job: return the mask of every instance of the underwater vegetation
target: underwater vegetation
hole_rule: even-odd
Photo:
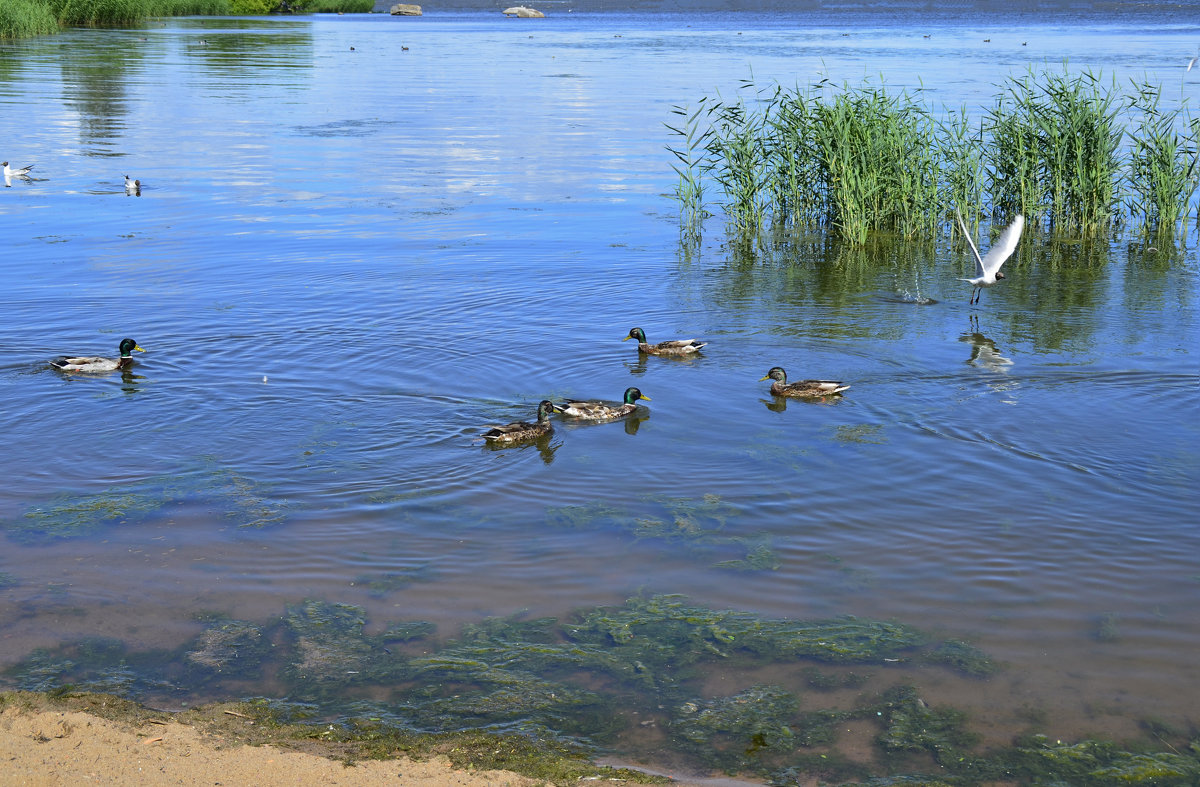
[[[361,756],[393,756],[397,751],[440,753],[452,748],[474,766],[513,768],[543,778],[593,778],[598,769],[588,761],[630,729],[634,718],[666,738],[658,745],[711,770],[754,774],[778,785],[809,783],[816,775],[827,783],[967,785],[988,781],[1039,785],[1192,784],[1200,777],[1200,740],[1163,728],[1179,745],[1168,751],[1132,750],[1102,740],[1062,744],[1034,734],[997,750],[977,752],[978,738],[965,711],[924,701],[905,663],[938,664],[978,678],[999,669],[987,655],[959,639],[932,644],[923,632],[900,623],[849,617],[820,620],[790,620],[698,606],[683,596],[659,595],[579,611],[568,618],[491,618],[464,626],[458,637],[438,643],[432,623],[404,619],[369,628],[363,608],[311,598],[288,607],[276,621],[257,623],[209,615],[196,622],[202,628],[192,640],[174,652],[132,652],[119,640],[95,639],[33,653],[4,676],[11,686],[65,696],[77,692],[100,692],[139,701],[217,696],[268,680],[286,695],[250,697],[236,707],[269,729],[344,744]],[[874,729],[872,761],[856,761],[838,748],[840,732],[851,720]],[[776,675],[792,674],[791,687],[736,677],[771,665]],[[730,679],[731,693],[705,692],[706,677]],[[641,782],[655,780],[643,774],[627,777]],[[851,697],[827,693],[849,689]]]
[[[745,536],[725,532],[729,519],[738,515],[739,510],[714,494],[706,494],[698,499],[665,495],[648,496],[644,501],[652,507],[651,515],[640,515],[630,510],[598,501],[581,504],[546,508],[546,524],[556,527],[575,528],[607,528],[632,536],[635,541],[654,540],[683,545],[693,554],[711,558],[715,553],[732,551],[742,556],[713,562],[716,567],[746,572],[778,570],[780,562],[769,538],[761,534]]]
[[[937,239],[961,211],[973,228],[983,215],[1005,224],[1018,212],[1034,227],[1074,237],[1102,238],[1127,225],[1161,241],[1172,241],[1196,212],[1194,197],[1200,185],[1200,121],[1181,111],[1160,108],[1161,86],[1135,83],[1128,92],[1088,71],[1074,75],[1043,70],[1002,82],[992,106],[970,114],[965,107],[944,110],[940,117],[922,102],[922,90],[890,92],[883,85],[835,86],[825,79],[809,88],[773,86],[760,90],[748,79],[741,86],[754,97],[726,101],[706,96],[693,107],[675,107],[667,128],[678,140],[666,149],[675,157],[681,238],[698,242],[709,211],[708,195],[716,193],[732,239],[743,243],[758,238],[766,225],[831,231],[848,244],[862,245],[877,232],[919,239]]]
[[[154,477],[91,494],[60,494],[44,505],[31,508],[21,518],[0,523],[9,538],[22,543],[44,543],[64,539],[81,538],[112,527],[143,520],[175,504],[194,500],[209,505],[242,528],[259,528],[283,522],[286,502],[272,497],[264,486],[234,470],[206,459],[197,470],[178,475]]]

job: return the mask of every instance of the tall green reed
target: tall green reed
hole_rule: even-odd
[[[943,216],[948,216],[956,212],[964,216],[972,230],[977,230],[980,210],[984,203],[985,173],[982,127],[973,122],[965,106],[958,110],[948,112],[937,136],[938,153],[942,174],[942,187],[940,207]]]
[[[985,148],[985,157],[993,214],[1002,215],[1023,214],[1030,223],[1037,223],[1048,198],[1041,170],[1041,140],[1035,119],[1042,111],[1036,97],[1031,75],[1023,80],[1011,82],[985,117],[985,132],[990,138],[991,144]]]
[[[674,195],[680,204],[681,235],[689,244],[700,241],[704,219],[709,215],[704,208],[704,173],[708,166],[706,145],[712,133],[711,127],[702,127],[702,122],[713,110],[705,96],[695,111],[679,106],[673,107],[672,112],[683,120],[674,126],[669,123],[665,124],[670,131],[681,138],[678,147],[666,146],[679,162],[671,165],[678,177]]]
[[[831,88],[827,82],[791,91],[776,87],[750,111],[743,100],[727,104],[713,102],[690,114],[676,108],[686,122],[672,129],[685,143],[671,150],[679,160],[681,217],[695,237],[703,220],[705,190],[694,185],[709,176],[725,197],[722,206],[735,235],[757,234],[768,217],[776,228],[829,226],[841,240],[861,245],[871,233],[899,234],[909,238],[937,236],[959,210],[975,226],[985,214],[1005,223],[1019,212],[1031,223],[1083,238],[1099,238],[1144,215],[1155,225],[1184,216],[1195,197],[1200,176],[1196,150],[1200,137],[1200,120],[1181,128],[1181,112],[1158,112],[1156,99],[1130,102],[1090,72],[1073,75],[1031,72],[1002,84],[994,105],[976,117],[963,107],[935,119],[913,93],[890,94],[881,86]],[[1142,124],[1126,142],[1126,112],[1141,105]],[[702,156],[690,141],[704,138]]]
[[[821,222],[827,194],[821,182],[821,169],[813,145],[817,120],[815,112],[815,102],[807,95],[798,91],[789,92],[777,87],[766,110],[767,146],[766,150],[769,188],[772,196],[772,217],[778,225],[808,225]]]
[[[767,170],[765,115],[748,109],[742,100],[735,103],[715,103],[712,108],[712,127],[705,148],[708,154],[707,171],[720,186],[726,198],[724,210],[735,231],[744,238],[758,237],[769,207],[769,181]]]
[[[1056,227],[1087,236],[1103,235],[1117,217],[1118,196],[1117,185],[1120,166],[1118,152],[1124,132],[1118,124],[1118,94],[1114,88],[1101,88],[1099,76],[1084,72],[1074,76],[1051,74],[1044,89],[1050,112],[1040,118],[1047,159],[1046,165],[1051,197],[1051,217]]]
[[[370,13],[374,7],[374,0],[312,0],[295,9],[305,13]],[[297,4],[293,3],[294,9]]]
[[[153,16],[164,16],[210,14],[226,14],[230,12],[230,0],[44,0],[60,26],[110,26],[131,24]]]
[[[882,88],[843,88],[832,100],[817,104],[815,111],[815,148],[820,168],[820,179],[828,196],[827,219],[845,239],[862,244],[870,231],[893,231],[909,237],[933,231],[938,222],[937,199],[938,173],[934,155],[934,126],[928,113],[907,92],[892,97]]]
[[[1161,88],[1153,85],[1133,83],[1135,92],[1129,106],[1140,115],[1137,133],[1132,137],[1129,168],[1127,174],[1130,213],[1142,219],[1141,226],[1144,232],[1173,237],[1180,221],[1186,231],[1187,208],[1200,183],[1197,148],[1200,119],[1192,118],[1187,124],[1181,124],[1182,110],[1164,110],[1160,108]]]

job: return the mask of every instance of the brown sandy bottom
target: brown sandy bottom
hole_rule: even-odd
[[[20,692],[0,694],[0,767],[4,787],[73,787],[84,784],[125,785],[250,785],[272,787],[279,785],[416,785],[420,787],[533,787],[537,785],[572,785],[625,784],[630,781],[618,775],[605,775],[599,767],[597,775],[563,781],[528,777],[510,771],[457,768],[445,755],[419,759],[400,756],[390,759],[352,759],[346,746],[309,739],[298,740],[284,731],[275,731],[229,706],[216,705],[176,714],[151,710],[114,698],[91,694],[81,701],[60,701],[41,694]],[[748,783],[734,780],[686,778],[662,781],[682,787],[713,787]]]

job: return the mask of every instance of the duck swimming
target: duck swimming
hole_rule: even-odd
[[[628,387],[624,393],[623,403],[618,404],[601,401],[582,401],[568,400],[566,404],[554,406],[556,410],[566,416],[586,420],[611,420],[621,418],[631,414],[637,409],[637,400],[651,401],[649,397],[643,395],[637,387]]]
[[[82,357],[60,356],[49,361],[52,366],[64,371],[90,373],[115,371],[130,366],[133,361],[131,353],[135,351],[144,352],[145,350],[138,345],[136,341],[130,338],[125,338],[120,343],[119,347],[120,357],[115,359],[100,357]]]
[[[648,343],[644,332],[639,326],[631,329],[629,333],[622,341],[632,338],[638,340],[638,348],[640,352],[656,355],[685,355],[697,352],[708,343],[692,339],[680,340],[670,340],[652,344]]]
[[[503,443],[533,440],[550,435],[553,431],[553,427],[549,420],[549,416],[555,409],[554,404],[546,399],[539,403],[536,422],[516,422],[505,425],[493,427],[483,435],[485,440],[496,443]]]
[[[769,391],[775,396],[796,397],[818,397],[839,394],[850,387],[838,381],[814,380],[805,380],[788,383],[785,370],[781,367],[772,367],[761,380],[774,379]]]

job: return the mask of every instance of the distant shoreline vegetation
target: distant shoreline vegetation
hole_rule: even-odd
[[[1020,212],[1031,225],[1063,235],[1093,239],[1132,229],[1166,243],[1187,232],[1200,177],[1197,154],[1200,120],[1181,109],[1161,108],[1161,86],[1133,83],[1126,93],[1091,72],[1071,74],[1035,71],[1001,84],[993,105],[977,113],[945,108],[940,119],[919,101],[921,91],[888,92],[884,86],[837,87],[827,81],[790,90],[774,85],[764,90],[745,80],[741,90],[755,95],[752,101],[704,97],[693,107],[675,106],[676,120],[666,124],[676,140],[666,148],[674,156],[682,237],[698,242],[711,205],[725,213],[731,238],[745,241],[759,238],[766,227],[827,229],[848,243],[862,245],[873,232],[915,239],[935,239],[960,211],[973,227],[985,216],[1004,224]]]
[[[55,33],[65,27],[129,25],[153,17],[204,15],[221,16],[261,15],[276,12],[301,13],[367,13],[374,9],[374,0],[4,0],[0,5],[0,39],[20,39]]]

